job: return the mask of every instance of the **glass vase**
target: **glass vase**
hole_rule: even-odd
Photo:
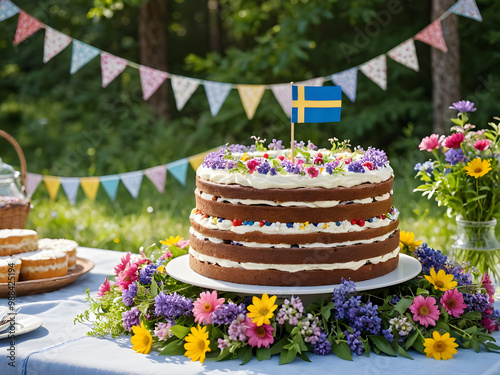
[[[455,241],[452,246],[451,258],[460,263],[466,262],[480,270],[489,274],[496,280],[500,280],[500,243],[496,237],[495,230],[497,223],[496,219],[488,221],[469,221],[456,218],[457,230]]]

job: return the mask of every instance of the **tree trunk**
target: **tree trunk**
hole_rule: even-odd
[[[210,41],[210,48],[212,52],[215,52],[220,54],[222,50],[221,45],[220,19],[219,8],[219,0],[208,0],[209,23]]]
[[[166,23],[167,15],[167,5],[165,0],[149,0],[140,7],[139,33],[140,59],[141,64],[156,69],[164,71],[168,71],[168,67],[167,58],[168,54],[167,43],[167,27]],[[151,97],[147,102],[150,106],[154,108],[158,116],[169,118],[169,89],[166,81]]]
[[[433,114],[434,120],[433,129],[434,133],[441,134],[448,134],[450,127],[449,119],[451,116],[447,108],[454,102],[460,100],[460,58],[459,43],[458,20],[457,15],[451,14],[442,21],[443,34],[448,50],[446,54],[435,48],[431,48],[431,59],[433,90]],[[432,0],[432,8],[431,17],[432,21],[436,20],[440,16],[456,2],[456,0]]]

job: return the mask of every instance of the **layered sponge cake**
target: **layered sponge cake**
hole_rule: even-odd
[[[306,146],[298,143],[293,161],[290,150],[282,149],[280,141],[274,141],[266,148],[259,142],[253,147],[234,145],[217,152],[209,154],[197,172],[196,207],[190,217],[190,267],[195,271],[210,278],[244,284],[289,286],[338,284],[342,277],[358,281],[374,278],[389,273],[397,267],[399,254],[398,212],[392,205],[393,172],[384,152],[373,148],[348,150],[345,144],[332,140],[332,149],[319,150],[310,143]]]
[[[25,229],[4,229],[0,231],[0,256],[8,256],[22,253],[36,250],[38,247],[38,236],[36,231]]]

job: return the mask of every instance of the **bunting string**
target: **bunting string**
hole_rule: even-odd
[[[13,44],[17,45],[42,28],[45,28],[44,51],[43,60],[45,64],[72,43],[73,44],[70,74],[74,74],[97,56],[101,55],[102,87],[106,87],[128,67],[139,69],[143,98],[146,102],[168,78],[170,79],[177,108],[180,112],[200,85],[204,86],[205,91],[212,116],[217,116],[231,90],[236,89],[239,93],[242,104],[248,119],[252,119],[258,107],[265,90],[271,90],[286,115],[291,117],[291,88],[289,83],[281,84],[265,84],[261,85],[237,84],[203,80],[174,74],[144,66],[111,54],[77,40],[49,27],[19,8],[10,0],[0,0],[0,22],[19,13],[18,22]],[[414,41],[417,40],[446,53],[447,49],[442,30],[441,21],[452,13],[482,22],[482,17],[475,0],[459,0],[437,19],[412,37],[385,53],[355,67],[323,77],[318,77],[298,84],[322,86],[326,80],[342,87],[342,92],[354,103],[356,99],[358,69],[383,90],[387,90],[387,74],[386,55],[395,61],[415,71],[420,71]],[[110,191],[114,193],[114,185],[109,184]]]

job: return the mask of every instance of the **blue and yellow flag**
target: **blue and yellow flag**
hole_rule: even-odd
[[[292,86],[292,110],[291,123],[309,123],[336,122],[340,122],[342,92],[340,86]]]

